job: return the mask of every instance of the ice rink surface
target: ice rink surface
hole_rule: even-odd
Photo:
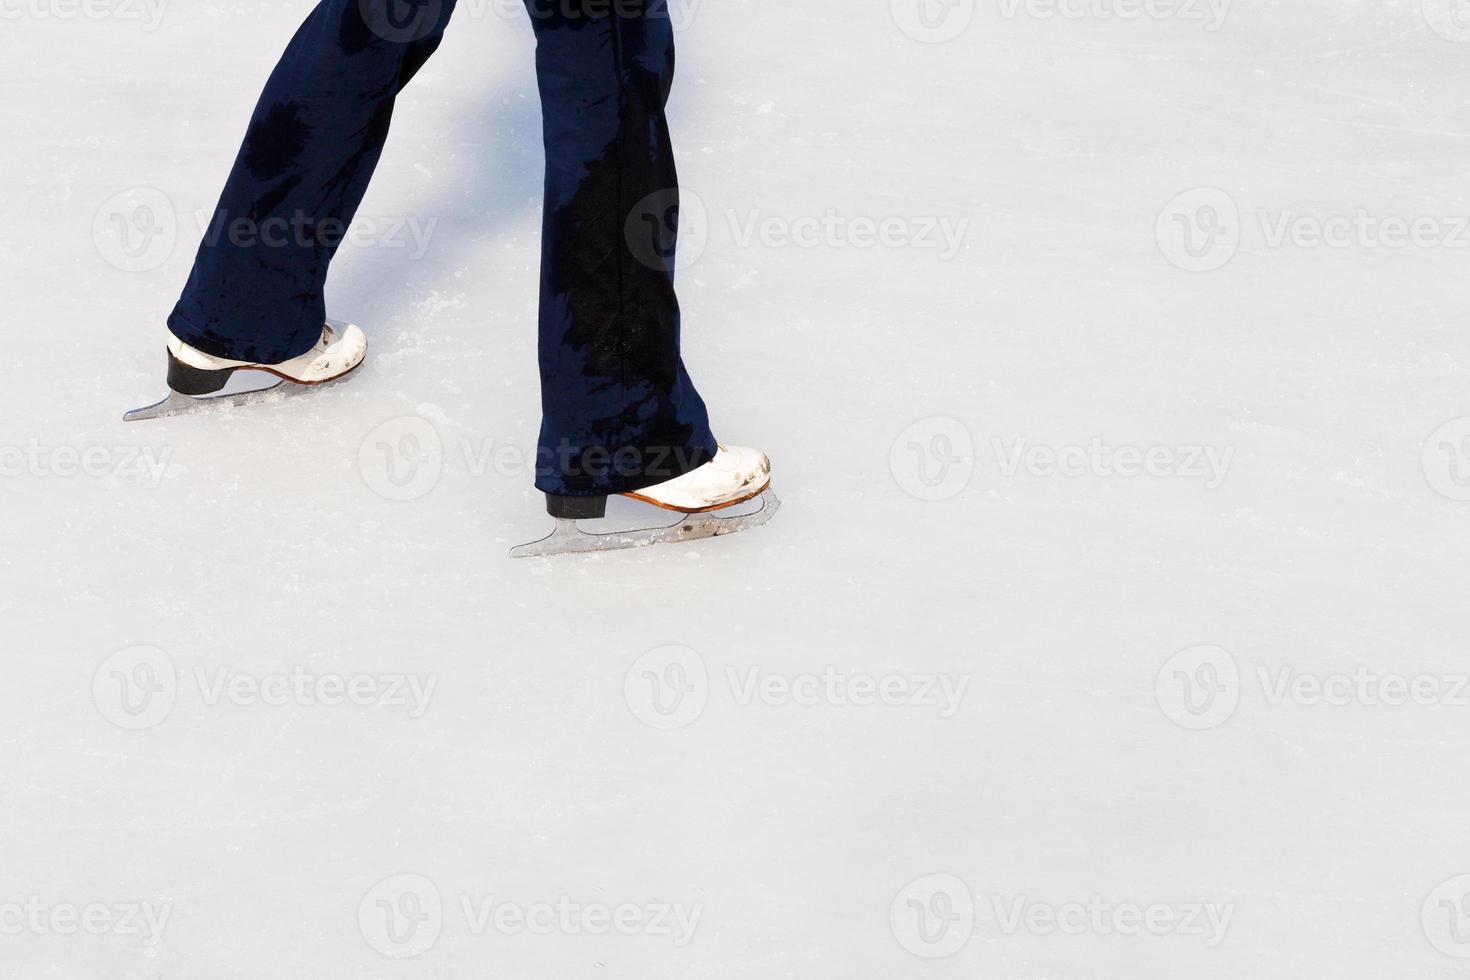
[[[766,448],[785,507],[770,526],[716,541],[590,558],[512,563],[506,550],[550,530],[525,464],[538,424],[534,322],[541,153],[529,26],[517,5],[462,0],[443,49],[402,97],[387,154],[328,288],[332,313],[364,325],[374,353],[350,385],[252,409],[124,426],[120,414],[163,395],[162,330],[261,84],[309,2],[0,1],[0,269],[7,362],[0,394],[0,977],[33,980],[686,977],[981,980],[1462,978],[1470,967],[1470,692],[1466,634],[1470,497],[1469,19],[1448,0],[1066,0],[804,0],[707,0],[678,7],[681,71],[672,111],[687,196],[682,282],[687,359],[723,439]]]

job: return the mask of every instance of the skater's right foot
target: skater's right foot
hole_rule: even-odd
[[[599,552],[702,539],[734,533],[763,525],[773,517],[780,505],[771,489],[771,464],[766,455],[758,450],[720,445],[713,460],[675,479],[622,495],[685,515],[680,521],[665,526],[629,531],[587,533],[577,522],[602,518],[606,513],[606,497],[583,497],[547,496],[548,511],[557,521],[556,528],[548,538],[512,549],[511,557],[545,557],[562,554]],[[761,507],[752,513],[743,513],[735,506],[759,497]]]
[[[710,462],[670,481],[623,495],[668,510],[686,513],[704,513],[730,507],[758,496],[771,483],[771,464],[765,453],[750,448],[719,445],[717,453]]]
[[[358,367],[364,360],[367,350],[367,337],[357,325],[328,322],[324,326],[322,336],[313,348],[300,356],[273,365],[222,358],[202,352],[170,333],[167,347],[171,359],[188,369],[207,372],[230,371],[246,369],[266,371],[284,380],[304,385],[315,385],[338,379]]]

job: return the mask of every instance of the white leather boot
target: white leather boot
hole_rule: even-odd
[[[709,462],[681,476],[661,484],[623,495],[669,510],[687,513],[703,513],[721,509],[752,499],[768,487],[771,480],[771,466],[767,455],[755,449],[720,445],[714,458]]]
[[[193,347],[171,334],[167,343],[169,396],[158,404],[127,413],[124,417],[128,422],[186,414],[220,404],[242,404],[259,400],[271,393],[291,394],[341,380],[353,372],[365,359],[368,343],[364,332],[356,325],[328,319],[317,344],[304,354],[279,363],[269,364],[229,359],[208,354]],[[277,385],[230,395],[221,394],[237,371],[259,371],[281,379]]]
[[[771,465],[767,455],[753,448],[720,446],[713,460],[679,477],[623,496],[681,514],[681,520],[667,526],[596,534],[582,530],[577,522],[605,517],[607,497],[564,497],[547,495],[548,511],[556,520],[556,528],[548,538],[512,549],[511,557],[544,557],[561,554],[609,551],[720,536],[760,526],[772,518],[781,504],[771,489]],[[758,497],[761,506],[750,513],[725,514]]]

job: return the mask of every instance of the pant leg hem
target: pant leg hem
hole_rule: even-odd
[[[211,356],[257,364],[273,365],[282,363],[307,352],[319,341],[321,335],[317,334],[305,347],[298,351],[282,353],[279,349],[248,345],[244,345],[206,329],[199,328],[176,310],[166,320],[168,331],[189,346]]]
[[[566,482],[564,477],[538,477],[535,484],[537,490],[544,493],[570,497],[595,497],[616,495],[635,492],[673,480],[709,463],[718,451],[718,445],[712,434],[706,443],[689,446],[668,454],[681,465],[660,468],[656,474],[612,474],[604,480]]]

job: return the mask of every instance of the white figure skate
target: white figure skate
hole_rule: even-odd
[[[325,323],[321,339],[313,349],[295,358],[276,364],[261,364],[216,357],[197,350],[171,335],[167,343],[169,396],[155,405],[128,412],[123,418],[127,422],[188,414],[223,404],[242,405],[258,402],[273,396],[288,396],[342,380],[360,366],[367,353],[367,338],[356,325],[328,319]],[[237,371],[263,372],[279,380],[267,387],[234,393],[224,392]]]
[[[577,522],[605,517],[607,497],[566,497],[547,495],[548,511],[556,520],[555,531],[545,539],[511,549],[511,558],[610,551],[713,537],[743,531],[769,522],[781,505],[770,488],[771,470],[768,457],[755,449],[720,446],[714,460],[668,482],[623,495],[683,515],[679,521],[665,526],[629,531],[597,533],[582,531]],[[758,498],[761,506],[753,512],[730,516],[724,512]]]

